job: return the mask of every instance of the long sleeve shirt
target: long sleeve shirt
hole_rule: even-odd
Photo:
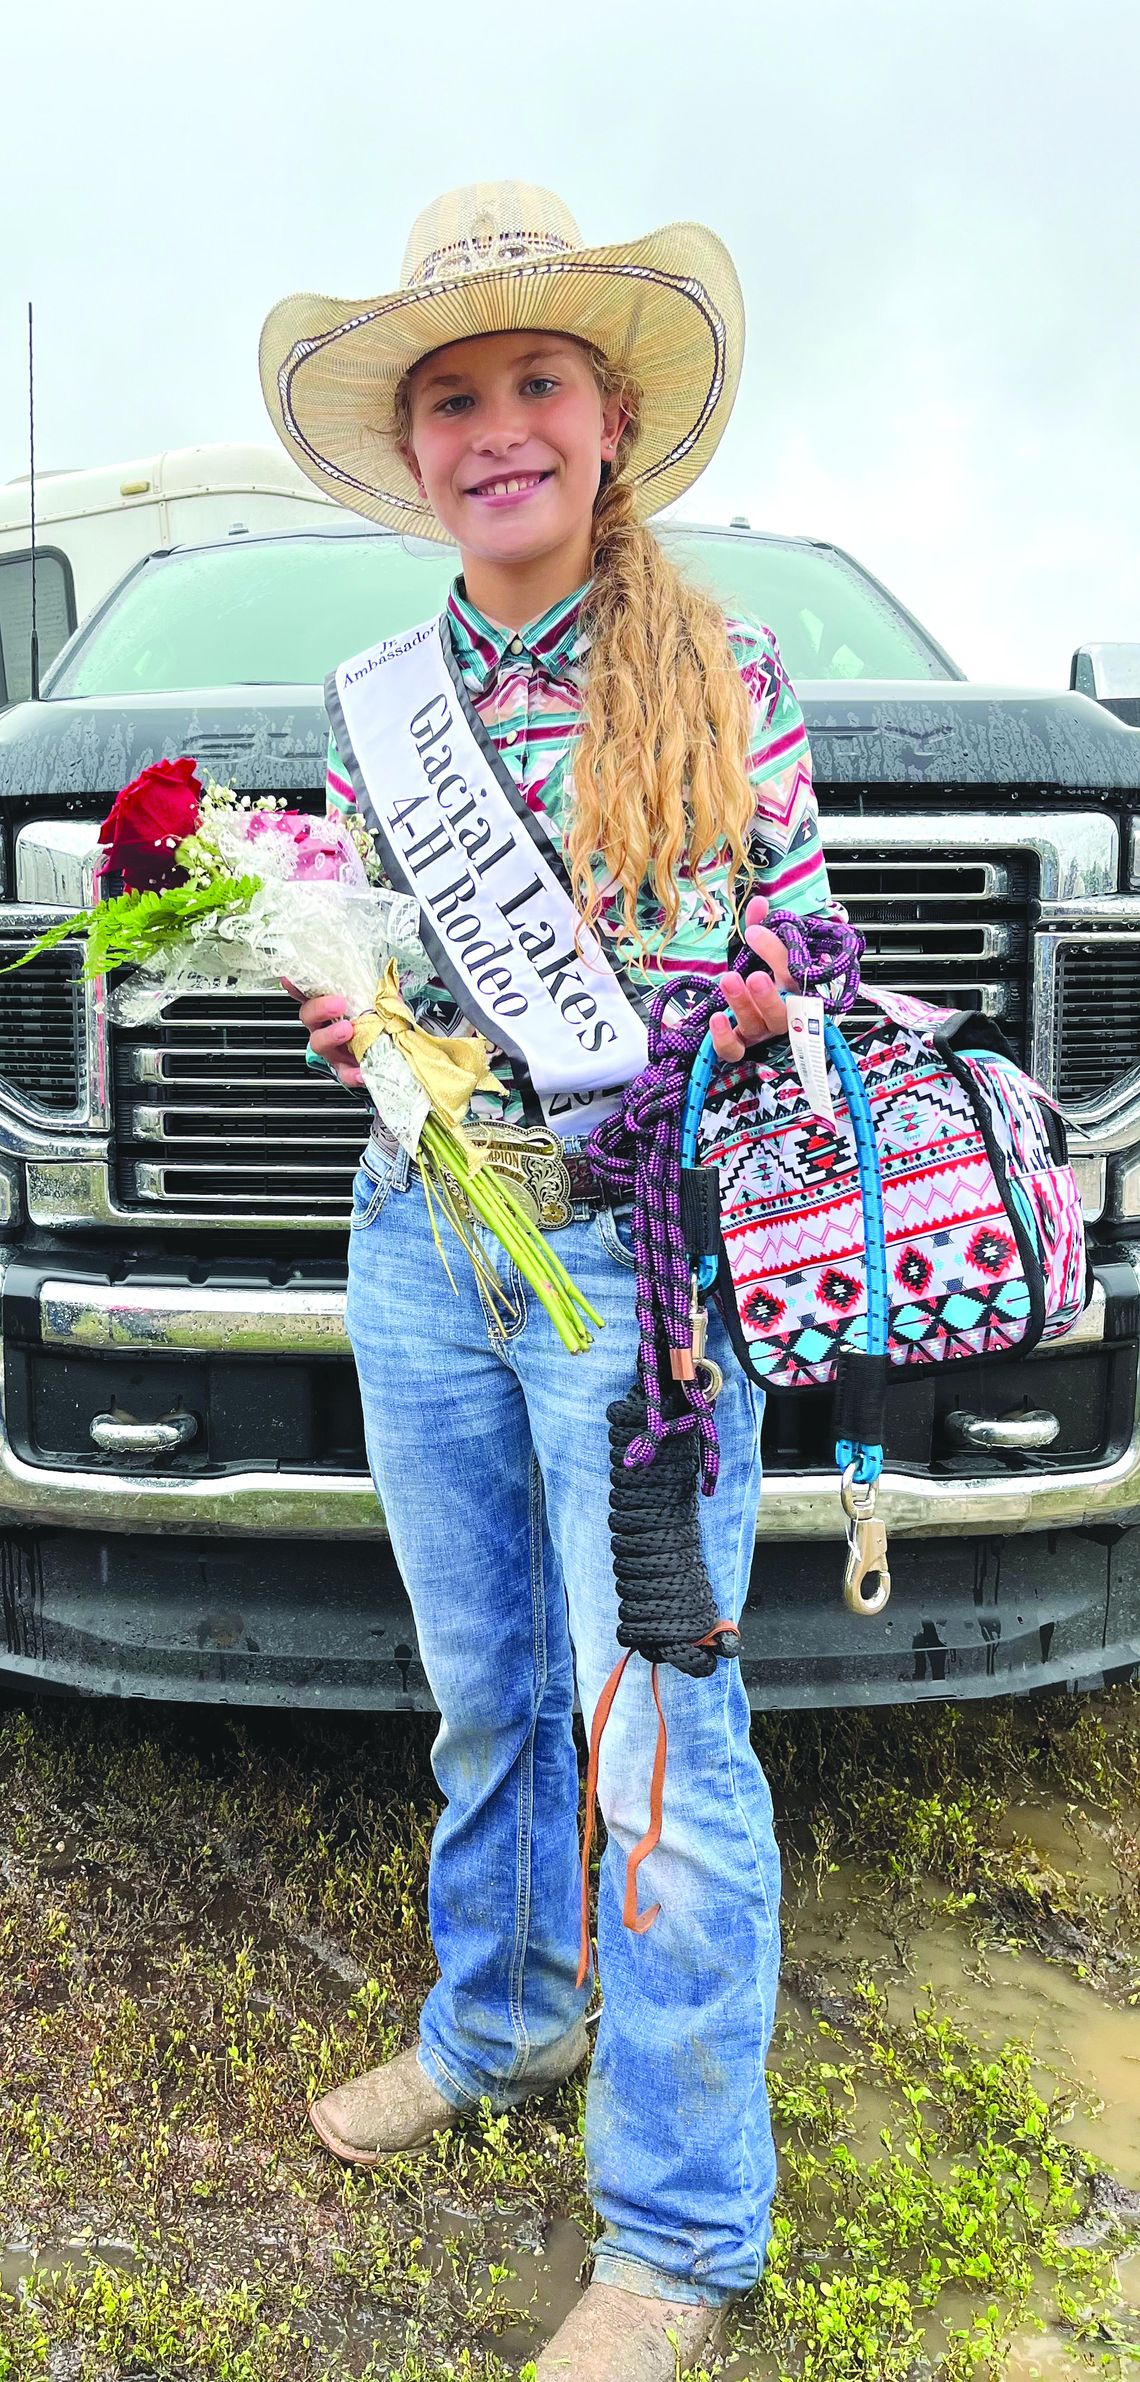
[[[568,830],[573,796],[573,755],[581,718],[590,642],[580,620],[585,587],[518,631],[493,625],[469,602],[459,579],[447,599],[446,620],[456,656],[475,709],[523,799],[555,846],[561,848]],[[753,888],[773,904],[806,915],[828,910],[830,897],[804,720],[770,628],[735,614],[727,622],[730,646],[752,703],[752,725],[747,765],[756,800],[749,843],[755,876]],[[645,952],[622,951],[629,988],[647,1001],[672,974],[722,974],[734,928],[727,867],[706,869],[698,886],[683,857],[677,869],[681,911],[668,935],[651,887],[644,888],[637,911]],[[475,1094],[471,1121],[520,1123],[523,1115],[521,1096],[507,1058],[493,1053],[491,1065],[502,1089]],[[424,1021],[447,1033],[463,1029],[451,992],[436,982],[416,1005]],[[355,794],[334,742],[329,744],[326,797],[329,809],[352,810]],[[597,926],[604,938],[621,929],[620,893],[608,891]]]

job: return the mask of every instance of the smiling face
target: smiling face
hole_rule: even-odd
[[[587,575],[591,523],[603,461],[612,463],[628,416],[616,395],[603,396],[588,350],[579,342],[555,334],[527,331],[471,337],[436,351],[416,367],[410,382],[410,428],[401,452],[430,506],[465,556],[491,567],[525,566],[572,555],[578,582]]]

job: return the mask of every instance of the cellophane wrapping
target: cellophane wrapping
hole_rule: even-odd
[[[360,856],[346,833],[337,838],[335,822],[321,822],[322,868],[297,876],[297,852],[288,832],[274,833],[274,813],[252,813],[253,819],[269,823],[251,836],[248,813],[237,811],[212,829],[223,858],[235,876],[260,880],[247,908],[183,932],[154,962],[136,971],[111,995],[112,1016],[125,1025],[151,1022],[177,997],[201,992],[274,993],[284,985],[305,998],[328,994],[343,995],[353,1019],[372,1009],[379,980],[390,962],[396,965],[405,999],[412,1007],[430,980],[430,965],[418,934],[419,908],[412,898],[369,884]],[[387,1036],[380,1036],[366,1053],[362,1067],[366,1088],[387,1128],[414,1153],[429,1104],[410,1068]]]

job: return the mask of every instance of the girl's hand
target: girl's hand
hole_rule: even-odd
[[[719,988],[734,1016],[719,1012],[711,1021],[711,1035],[718,1058],[729,1063],[742,1059],[748,1046],[787,1032],[787,1020],[781,992],[794,989],[784,944],[763,924],[771,905],[764,896],[756,895],[749,901],[745,914],[745,941],[764,963],[771,975],[756,973],[746,978],[729,971],[719,978]]]
[[[344,1087],[356,1091],[364,1088],[364,1076],[350,1049],[353,1024],[346,1000],[341,996],[323,994],[300,1002],[300,1020],[309,1035],[310,1047],[314,1054],[329,1064]],[[294,987],[287,984],[286,989],[296,998],[301,999]]]

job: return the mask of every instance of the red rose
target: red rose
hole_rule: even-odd
[[[184,756],[178,760],[160,762],[147,769],[119,793],[111,811],[100,827],[99,840],[104,849],[101,873],[119,878],[124,890],[152,890],[177,882],[184,873],[174,858],[177,846],[198,828],[201,791],[195,760]]]

